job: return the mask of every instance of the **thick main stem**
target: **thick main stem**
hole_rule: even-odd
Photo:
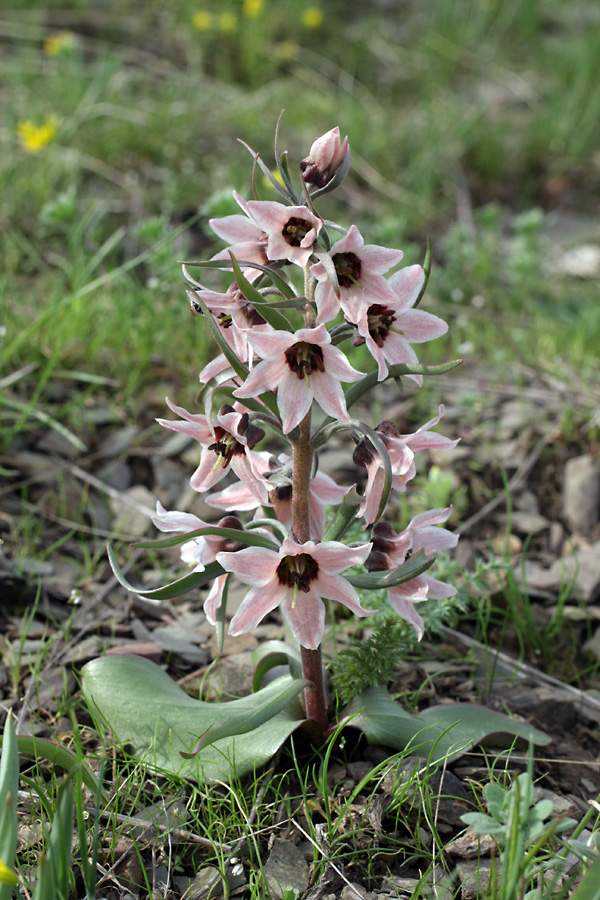
[[[299,441],[294,444],[293,453],[292,523],[293,538],[300,544],[310,540],[309,513],[309,497],[313,452],[310,442],[310,427],[311,415],[309,411],[299,426]],[[310,683],[305,690],[306,718],[317,722],[324,732],[328,726],[324,677],[321,651],[320,647],[314,650],[302,647],[301,652],[303,675]]]

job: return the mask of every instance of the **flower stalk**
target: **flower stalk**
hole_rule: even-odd
[[[417,389],[433,368],[420,365],[412,345],[437,338],[448,330],[445,321],[417,308],[427,282],[429,250],[424,265],[396,269],[403,251],[366,243],[358,228],[328,222],[317,209],[322,197],[342,182],[350,167],[350,146],[336,127],[315,142],[296,172],[302,186],[297,190],[284,153],[274,152],[281,182],[276,181],[258,153],[250,150],[257,167],[286,202],[247,200],[234,193],[240,212],[209,221],[214,233],[230,245],[204,263],[186,263],[183,268],[191,309],[214,336],[220,353],[200,372],[202,412],[191,413],[167,400],[177,420],[158,419],[161,425],[198,441],[199,462],[189,484],[225,516],[216,528],[186,512],[168,512],[158,503],[155,524],[161,530],[179,533],[168,544],[180,543],[182,560],[192,566],[196,585],[215,578],[203,605],[208,621],[223,629],[230,577],[237,578],[249,587],[228,626],[231,636],[249,632],[278,607],[300,649],[305,689],[305,715],[324,733],[328,727],[327,692],[321,649],[326,620],[326,601],[343,604],[356,617],[372,615],[356,591],[387,587],[388,605],[413,626],[420,639],[424,625],[414,606],[424,601],[452,596],[455,589],[425,574],[437,550],[454,546],[455,536],[440,527],[451,509],[424,511],[402,533],[395,532],[394,492],[404,492],[415,474],[417,452],[454,446],[456,442],[432,431],[445,410],[410,434],[402,434],[392,421],[370,425],[350,416],[349,408],[380,382],[405,375]],[[314,448],[346,428],[358,443],[353,457],[362,494],[319,470]],[[189,276],[191,264],[231,273],[232,283],[224,293]],[[373,357],[370,372],[356,370],[343,348],[361,345]],[[343,535],[352,516],[364,520],[365,541],[344,545]],[[346,514],[327,527],[326,510],[337,504],[347,505]],[[289,441],[290,453],[269,450],[269,436]],[[230,388],[232,398],[217,409],[213,399]],[[327,229],[343,234],[332,246]],[[361,565],[369,574],[343,573]],[[176,597],[178,581],[163,590]],[[392,525],[381,521],[390,508]],[[420,553],[418,567],[406,562]],[[434,369],[446,372],[459,361]],[[180,581],[189,590],[190,576]]]

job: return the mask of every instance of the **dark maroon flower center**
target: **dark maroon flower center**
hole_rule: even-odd
[[[338,277],[339,286],[347,289],[357,284],[360,280],[362,266],[361,261],[358,256],[352,252],[346,253],[338,253],[333,256],[333,261]]]
[[[325,370],[323,352],[321,346],[302,341],[294,344],[285,351],[286,360],[292,372],[296,373],[299,379],[309,376],[313,371],[324,372]]]
[[[221,426],[216,426],[214,430],[216,440],[208,446],[208,450],[213,450],[217,456],[222,457],[222,465],[225,469],[235,455],[244,455],[246,448],[251,449],[266,435],[263,429],[250,423],[248,414],[244,412],[237,427],[238,433],[246,439],[246,443],[241,443],[234,434]],[[227,404],[220,407],[219,416],[234,412],[234,408]]]
[[[282,234],[287,243],[294,247],[299,247],[306,236],[314,227],[312,223],[306,220],[292,216],[287,222],[282,230]]]
[[[374,304],[369,307],[367,311],[368,329],[371,337],[379,347],[383,346],[385,340],[388,335],[392,325],[396,318],[392,310],[387,307],[378,304]]]
[[[312,580],[316,579],[319,569],[318,563],[312,557],[307,554],[301,554],[294,556],[287,556],[282,559],[278,566],[276,571],[280,585],[290,588],[296,588],[307,594],[310,589],[310,584]]]

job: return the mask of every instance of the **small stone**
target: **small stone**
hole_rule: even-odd
[[[590,534],[600,519],[600,463],[589,455],[584,455],[568,461],[565,468],[563,491],[563,514],[568,526],[572,532],[586,535]]]
[[[480,835],[475,833],[472,828],[468,828],[465,832],[447,845],[445,851],[451,855],[466,859],[478,858],[482,856],[490,855],[496,844],[495,839],[489,835]]]
[[[301,850],[295,845],[288,841],[282,840],[276,840],[264,868],[266,878],[272,900],[282,900],[284,891],[288,886],[297,889],[301,894],[307,889],[309,882],[309,867]]]

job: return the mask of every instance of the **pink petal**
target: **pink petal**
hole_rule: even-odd
[[[430,313],[418,309],[416,310],[408,310],[398,317],[393,327],[403,332],[407,340],[414,343],[420,343],[435,339],[448,332],[448,324],[440,318]]]
[[[398,312],[402,312],[412,307],[416,301],[423,285],[425,276],[424,271],[420,265],[413,265],[399,270],[391,275],[389,279],[389,285],[394,291],[397,297],[395,307]]]
[[[242,550],[231,552],[224,551],[217,554],[216,559],[226,571],[235,573],[244,583],[259,587],[266,585],[270,580],[274,579],[276,570],[281,560],[280,555],[275,551],[260,547],[247,547]]]
[[[330,575],[336,575],[351,566],[363,564],[368,556],[372,548],[372,543],[363,544],[356,547],[350,547],[338,541],[327,541],[317,545],[309,553],[317,562],[319,566],[319,576],[322,571]]]
[[[316,591],[318,591],[322,597],[341,603],[357,616],[362,617],[373,614],[375,610],[366,609],[362,607],[358,594],[352,585],[340,576],[328,574],[324,572],[319,572],[317,578],[313,583]]]
[[[217,577],[214,581],[207,597],[204,603],[204,612],[210,624],[214,626],[216,623],[217,611],[220,607],[222,603],[222,597],[227,578],[230,576],[226,573]]]
[[[294,600],[291,590],[288,592],[282,603],[282,611],[289,625],[293,635],[300,645],[308,649],[316,649],[321,643],[323,635],[325,618],[325,608],[320,598],[313,589],[306,593],[299,591]]]
[[[232,620],[229,629],[229,634],[234,636],[251,631],[261,622],[264,617],[282,602],[282,588],[276,579],[254,588],[247,592]],[[219,554],[219,556],[238,555],[246,551],[239,551],[238,554]]]
[[[286,434],[299,424],[307,413],[311,406],[314,393],[313,384],[316,384],[314,372],[310,379],[310,388],[305,378],[300,378],[286,365],[286,370],[280,380],[277,392],[277,401],[282,423],[282,429]]]
[[[209,219],[209,224],[212,230],[221,238],[231,244],[250,241],[253,242],[266,241],[266,236],[263,230],[252,221],[242,214],[235,214],[226,217]]]

